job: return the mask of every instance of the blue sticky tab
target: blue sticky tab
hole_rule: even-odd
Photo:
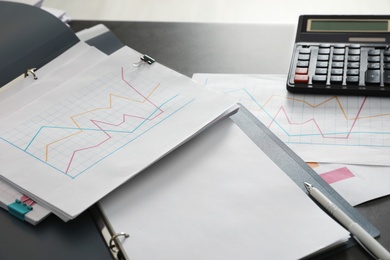
[[[32,207],[24,203],[19,200],[15,200],[15,202],[13,203],[8,205],[8,209],[10,214],[24,221],[24,215],[32,210]]]

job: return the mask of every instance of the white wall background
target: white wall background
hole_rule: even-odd
[[[296,23],[300,14],[390,14],[390,0],[328,0],[324,1],[316,0],[82,0],[44,0],[43,6],[65,10],[68,16],[73,19],[80,19],[134,21],[156,21],[201,22],[236,23]]]

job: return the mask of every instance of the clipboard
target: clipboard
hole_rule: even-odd
[[[379,236],[380,232],[324,181],[320,177],[317,173],[313,170],[299,157],[256,118],[244,106],[240,105],[238,112],[230,116],[232,120],[259,148],[295,182],[303,192],[307,193],[303,182],[311,183],[320,190],[334,203],[348,215],[370,233],[374,237]],[[106,241],[108,247],[116,259],[129,259],[124,249],[121,242],[128,237],[130,231],[122,230],[114,230],[114,229],[99,203],[90,209],[93,216]],[[321,253],[321,257],[330,254],[347,249],[357,244],[351,237],[347,242],[336,247]],[[319,256],[315,253],[308,258]]]

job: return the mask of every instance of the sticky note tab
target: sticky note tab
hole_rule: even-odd
[[[13,203],[8,205],[8,209],[10,214],[24,221],[24,215],[32,210],[32,207],[24,203],[19,200],[17,200]]]
[[[338,169],[324,173],[320,174],[321,177],[329,184],[330,184],[343,180],[354,177],[355,176],[347,167],[343,167]]]
[[[307,162],[307,165],[313,169],[319,167],[319,164],[316,162]]]

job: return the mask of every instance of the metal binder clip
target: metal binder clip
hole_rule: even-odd
[[[24,72],[24,77],[26,77],[30,74],[29,73],[33,75],[34,80],[37,80],[38,78],[35,73],[35,71],[38,69],[34,68],[30,68],[32,69],[27,69],[25,73]]]
[[[133,63],[133,66],[138,67],[143,64],[146,63],[150,65],[154,63],[155,61],[156,60],[151,57],[145,54],[144,55],[140,57],[140,61],[136,63]]]
[[[129,234],[122,232],[117,234],[116,234],[110,239],[109,243],[109,247],[113,252],[117,252],[117,250],[115,248],[117,247],[115,243],[115,239],[120,236],[125,236],[123,237],[128,238],[129,236]]]

